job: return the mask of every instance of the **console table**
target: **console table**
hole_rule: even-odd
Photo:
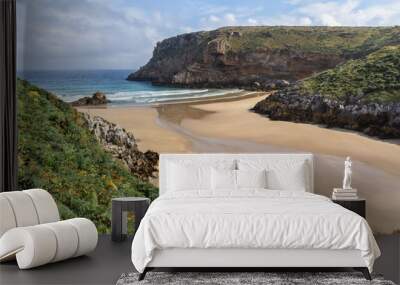
[[[133,212],[135,219],[135,233],[138,228],[140,223],[140,222],[144,216],[150,204],[150,199],[142,197],[123,197],[119,198],[113,198],[112,201],[112,241],[122,241],[126,239],[127,235],[127,212]]]

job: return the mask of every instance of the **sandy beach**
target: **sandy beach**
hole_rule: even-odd
[[[354,162],[353,187],[358,188],[360,195],[367,199],[367,218],[375,232],[390,233],[400,228],[400,145],[391,143],[366,137],[357,133],[323,128],[315,125],[303,124],[270,120],[248,110],[268,94],[263,93],[255,93],[237,99],[227,98],[197,102],[188,102],[149,107],[119,107],[79,108],[80,111],[100,116],[123,127],[133,133],[141,150],[151,149],[160,153],[187,152],[310,152],[315,154],[315,193],[330,196],[333,187],[340,187],[343,173],[343,161],[346,156],[351,156]]]

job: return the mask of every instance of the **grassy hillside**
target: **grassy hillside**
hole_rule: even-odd
[[[386,46],[357,60],[350,60],[333,68],[300,81],[286,88],[281,89],[272,95],[257,103],[253,110],[259,113],[267,115],[270,119],[312,123],[333,127],[338,127],[362,132],[368,135],[385,139],[392,138],[400,138],[400,45],[395,46]]]
[[[203,31],[184,34],[169,38],[157,43],[150,61],[135,72],[128,76],[127,80],[148,80],[157,84],[170,84],[180,86],[199,87],[266,89],[280,80],[297,81],[332,68],[348,60],[361,58],[385,46],[400,45],[400,27],[301,27],[279,26],[265,26],[243,27],[225,27],[210,31]]]
[[[386,45],[400,43],[400,27],[283,27],[278,26],[274,27],[231,27],[223,28],[213,31],[207,33],[208,36],[213,37],[217,34],[221,37],[229,35],[233,32],[238,32],[242,36],[233,37],[229,37],[228,41],[233,51],[252,51],[258,49],[278,49],[286,48],[309,52],[336,54],[342,54],[350,56],[362,55]]]
[[[112,197],[123,196],[145,196],[153,198],[157,195],[157,189],[150,184],[142,182],[134,176],[121,164],[114,160],[101,147],[94,136],[87,129],[81,115],[66,103],[60,100],[50,93],[34,86],[25,81],[18,80],[17,86],[18,104],[18,126],[19,130],[18,151],[19,168],[18,185],[20,189],[35,188],[42,188],[48,190],[55,198],[63,218],[69,218],[79,216],[88,218],[95,222],[100,232],[107,232],[110,228],[110,202]]]
[[[325,96],[345,101],[350,98],[357,99],[361,99],[366,102],[376,102],[381,103],[396,102],[400,102],[400,46],[387,46],[361,59],[355,60],[351,60],[333,69],[321,73],[302,82],[303,91],[311,93],[319,93]]]

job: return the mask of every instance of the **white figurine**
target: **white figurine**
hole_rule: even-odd
[[[351,184],[352,168],[351,170],[352,165],[352,161],[351,161],[350,157],[347,157],[345,162],[344,163],[345,167],[344,171],[343,188],[344,189],[352,189]]]

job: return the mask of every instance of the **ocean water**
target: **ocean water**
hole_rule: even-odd
[[[19,72],[18,76],[29,81],[34,84],[55,94],[66,102],[70,102],[86,96],[90,96],[97,91],[105,93],[111,102],[111,105],[144,105],[162,103],[167,103],[170,101],[190,99],[214,96],[220,96],[241,91],[237,89],[197,89],[177,88],[161,86],[154,86],[149,82],[143,82],[129,81],[125,80],[132,70],[89,70],[87,71],[29,71]]]

